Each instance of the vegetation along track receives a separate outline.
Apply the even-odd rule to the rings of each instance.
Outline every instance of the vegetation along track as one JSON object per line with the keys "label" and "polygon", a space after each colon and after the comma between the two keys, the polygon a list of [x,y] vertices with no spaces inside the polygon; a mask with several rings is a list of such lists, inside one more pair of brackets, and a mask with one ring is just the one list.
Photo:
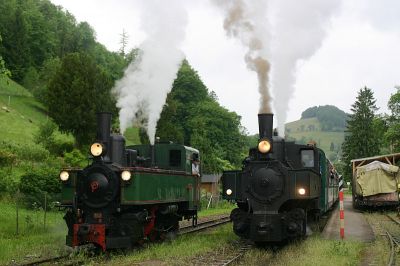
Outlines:
{"label": "vegetation along track", "polygon": [[241,239],[232,243],[229,247],[222,249],[215,250],[207,253],[196,256],[192,261],[191,265],[204,265],[219,266],[223,266],[232,265],[238,263],[243,257],[247,251],[251,249],[255,244],[251,242],[246,240]]}
{"label": "vegetation along track", "polygon": [[[397,234],[395,237],[394,233],[392,233],[385,229],[383,229],[388,237],[390,245],[390,254],[389,258],[388,263],[389,266],[393,265],[397,265],[395,263],[395,255],[397,249],[400,248],[400,236]],[[400,221],[392,216],[388,214],[385,214],[386,217],[390,219],[389,220],[395,223],[399,226],[400,226]]]}
{"label": "vegetation along track", "polygon": [[[193,233],[205,230],[211,228],[219,226],[230,222],[230,216],[223,216],[216,219],[214,219],[198,223],[196,227],[190,226],[185,226],[180,228],[178,235],[181,235]],[[16,265],[27,266],[32,266],[37,265],[50,264],[57,263],[57,265],[82,265],[82,261],[71,260],[71,256],[72,252],[71,253],[59,256],[38,260],[31,262],[27,262]],[[225,264],[228,265],[230,264]]]}
{"label": "vegetation along track", "polygon": [[[72,261],[68,259],[70,257],[71,253],[68,254],[54,257],[49,258],[45,258],[40,260],[35,260],[37,261],[23,263],[17,265],[26,266],[33,266],[45,264],[51,264],[56,263],[60,265],[82,265],[82,262],[79,262],[74,260]],[[66,260],[65,263],[61,261]]]}

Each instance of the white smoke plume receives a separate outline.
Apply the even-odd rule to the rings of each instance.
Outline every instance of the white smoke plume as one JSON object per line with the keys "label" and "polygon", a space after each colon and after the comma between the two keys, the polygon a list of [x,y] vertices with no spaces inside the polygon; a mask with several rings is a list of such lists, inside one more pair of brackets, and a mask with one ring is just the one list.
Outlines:
{"label": "white smoke plume", "polygon": [[[285,123],[290,100],[293,95],[295,88],[297,65],[303,60],[307,60],[318,50],[322,43],[333,14],[340,8],[340,1],[331,1],[309,0],[296,1],[286,0],[274,0],[270,5],[273,15],[271,19],[272,23],[272,31],[273,38],[271,50],[272,75],[271,78],[274,95],[274,105],[278,122],[278,128],[280,136],[284,136],[284,123]],[[310,104],[313,104],[313,95],[310,95]]]}
{"label": "white smoke plume", "polygon": [[168,93],[171,89],[172,85],[184,56],[180,47],[185,38],[185,31],[187,23],[187,13],[181,1],[177,0],[154,0],[142,2],[143,9],[141,13],[141,24],[142,28],[147,35],[146,40],[139,46],[140,54],[137,59],[125,70],[124,77],[116,83],[114,90],[117,96],[117,105],[120,109],[119,115],[121,132],[125,131],[127,127],[134,124],[146,127],[147,132],[151,143],[154,144],[156,126]]}
{"label": "white smoke plume", "polygon": [[238,38],[247,49],[245,57],[245,61],[249,69],[256,72],[258,77],[260,98],[260,113],[272,113],[270,91],[268,87],[269,83],[269,75],[270,65],[267,59],[268,51],[267,43],[268,37],[266,13],[267,9],[266,5],[266,1],[260,0],[215,0],[215,3],[225,12],[224,28],[229,36]]}
{"label": "white smoke plume", "polygon": [[[279,134],[284,137],[284,127],[289,106],[289,101],[293,95],[296,78],[296,68],[300,60],[306,60],[312,56],[321,45],[324,38],[327,25],[332,15],[339,7],[341,1],[331,1],[309,0],[300,1],[284,0],[213,0],[225,12],[224,27],[228,35],[238,38],[248,50],[245,56],[246,63],[249,68],[257,72],[261,97],[260,113],[271,113],[271,92],[269,85],[273,88],[274,107],[278,123]],[[271,62],[271,73],[269,72]],[[272,85],[268,84],[270,79]],[[312,94],[309,99],[312,100]]]}

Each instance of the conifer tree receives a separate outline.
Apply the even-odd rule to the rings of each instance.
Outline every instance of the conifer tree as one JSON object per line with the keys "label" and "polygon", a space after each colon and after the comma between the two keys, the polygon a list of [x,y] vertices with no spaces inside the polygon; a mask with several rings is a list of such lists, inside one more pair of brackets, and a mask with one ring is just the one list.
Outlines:
{"label": "conifer tree", "polygon": [[346,166],[345,169],[345,176],[348,180],[351,179],[352,171],[350,161],[353,159],[368,157],[378,155],[380,150],[379,144],[380,142],[378,137],[374,129],[375,112],[379,109],[375,106],[376,101],[374,98],[372,90],[366,87],[365,87],[359,91],[355,102],[352,106],[351,112],[352,111],[347,122],[347,128],[345,140],[342,145],[343,153],[343,158]]}
{"label": "conifer tree", "polygon": [[92,58],[85,54],[74,53],[66,56],[63,60],[61,66],[57,71],[54,77],[50,82],[47,95],[47,105],[49,114],[62,132],[70,133],[75,137],[77,146],[80,147],[85,144],[89,144],[94,138],[96,130],[96,112],[105,111],[109,111],[116,113],[115,101],[110,92],[112,85],[111,79],[95,64]]}

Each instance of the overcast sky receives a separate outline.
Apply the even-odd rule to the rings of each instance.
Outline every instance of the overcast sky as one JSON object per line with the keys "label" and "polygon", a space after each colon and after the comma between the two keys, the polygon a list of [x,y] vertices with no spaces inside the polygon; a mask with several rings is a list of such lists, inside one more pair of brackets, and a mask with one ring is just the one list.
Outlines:
{"label": "overcast sky", "polygon": [[[381,113],[387,112],[387,103],[391,94],[395,92],[394,85],[400,85],[400,69],[398,65],[400,61],[400,17],[398,13],[400,9],[400,0],[345,0],[335,13],[326,27],[326,34],[321,45],[309,59],[298,62],[296,74],[295,92],[289,103],[287,122],[299,119],[302,111],[311,106],[331,104],[349,113],[360,88],[366,86],[372,88]],[[246,50],[238,40],[227,37],[223,27],[222,13],[206,0],[188,2],[184,1],[188,11],[188,23],[185,40],[182,49],[190,63],[199,74],[205,85],[216,93],[222,105],[242,116],[242,125],[246,127],[250,133],[258,132],[257,118],[259,97],[256,74],[247,69],[243,59]],[[94,28],[98,41],[112,51],[118,51],[120,47],[121,33],[125,30],[129,36],[128,48],[138,47],[146,36],[140,28],[141,5],[139,1],[129,0],[50,0],[55,4],[63,7],[75,16],[78,21],[86,21]],[[144,14],[151,20],[153,14]]]}

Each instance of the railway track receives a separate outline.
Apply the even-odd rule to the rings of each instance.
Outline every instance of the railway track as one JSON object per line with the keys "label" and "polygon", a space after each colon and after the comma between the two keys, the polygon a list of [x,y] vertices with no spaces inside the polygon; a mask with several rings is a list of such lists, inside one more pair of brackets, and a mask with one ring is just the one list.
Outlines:
{"label": "railway track", "polygon": [[[395,236],[385,229],[383,229],[385,232],[388,238],[390,245],[390,255],[388,261],[388,266],[396,265],[395,263],[396,251],[399,247],[400,249],[400,238],[399,236]],[[391,221],[399,226],[400,226],[400,221],[388,214],[385,214],[386,217]]]}
{"label": "railway track", "polygon": [[251,242],[243,240],[239,240],[231,244],[231,246],[227,249],[221,250],[217,250],[200,255],[195,257],[192,261],[196,261],[192,265],[200,265],[221,266],[225,266],[232,265],[239,262],[243,258],[247,251],[253,248],[254,244]]}
{"label": "railway track", "polygon": [[[191,226],[185,226],[179,229],[178,235],[182,235],[189,234],[202,231],[211,228],[219,226],[230,222],[230,216],[224,216],[216,219],[198,223],[195,227]],[[67,254],[39,260],[18,264],[12,264],[10,265],[27,266],[32,266],[57,263],[57,265],[65,265],[63,266],[72,265],[83,265],[84,261],[74,261],[76,260],[71,261],[69,258],[73,252]],[[68,260],[64,262],[63,260]],[[225,264],[228,265],[230,264]]]}
{"label": "railway track", "polygon": [[207,229],[225,224],[231,221],[229,216],[225,216],[217,219],[212,220],[199,223],[194,227],[192,226],[186,226],[179,229],[178,235],[182,235],[187,234],[198,232]]}

